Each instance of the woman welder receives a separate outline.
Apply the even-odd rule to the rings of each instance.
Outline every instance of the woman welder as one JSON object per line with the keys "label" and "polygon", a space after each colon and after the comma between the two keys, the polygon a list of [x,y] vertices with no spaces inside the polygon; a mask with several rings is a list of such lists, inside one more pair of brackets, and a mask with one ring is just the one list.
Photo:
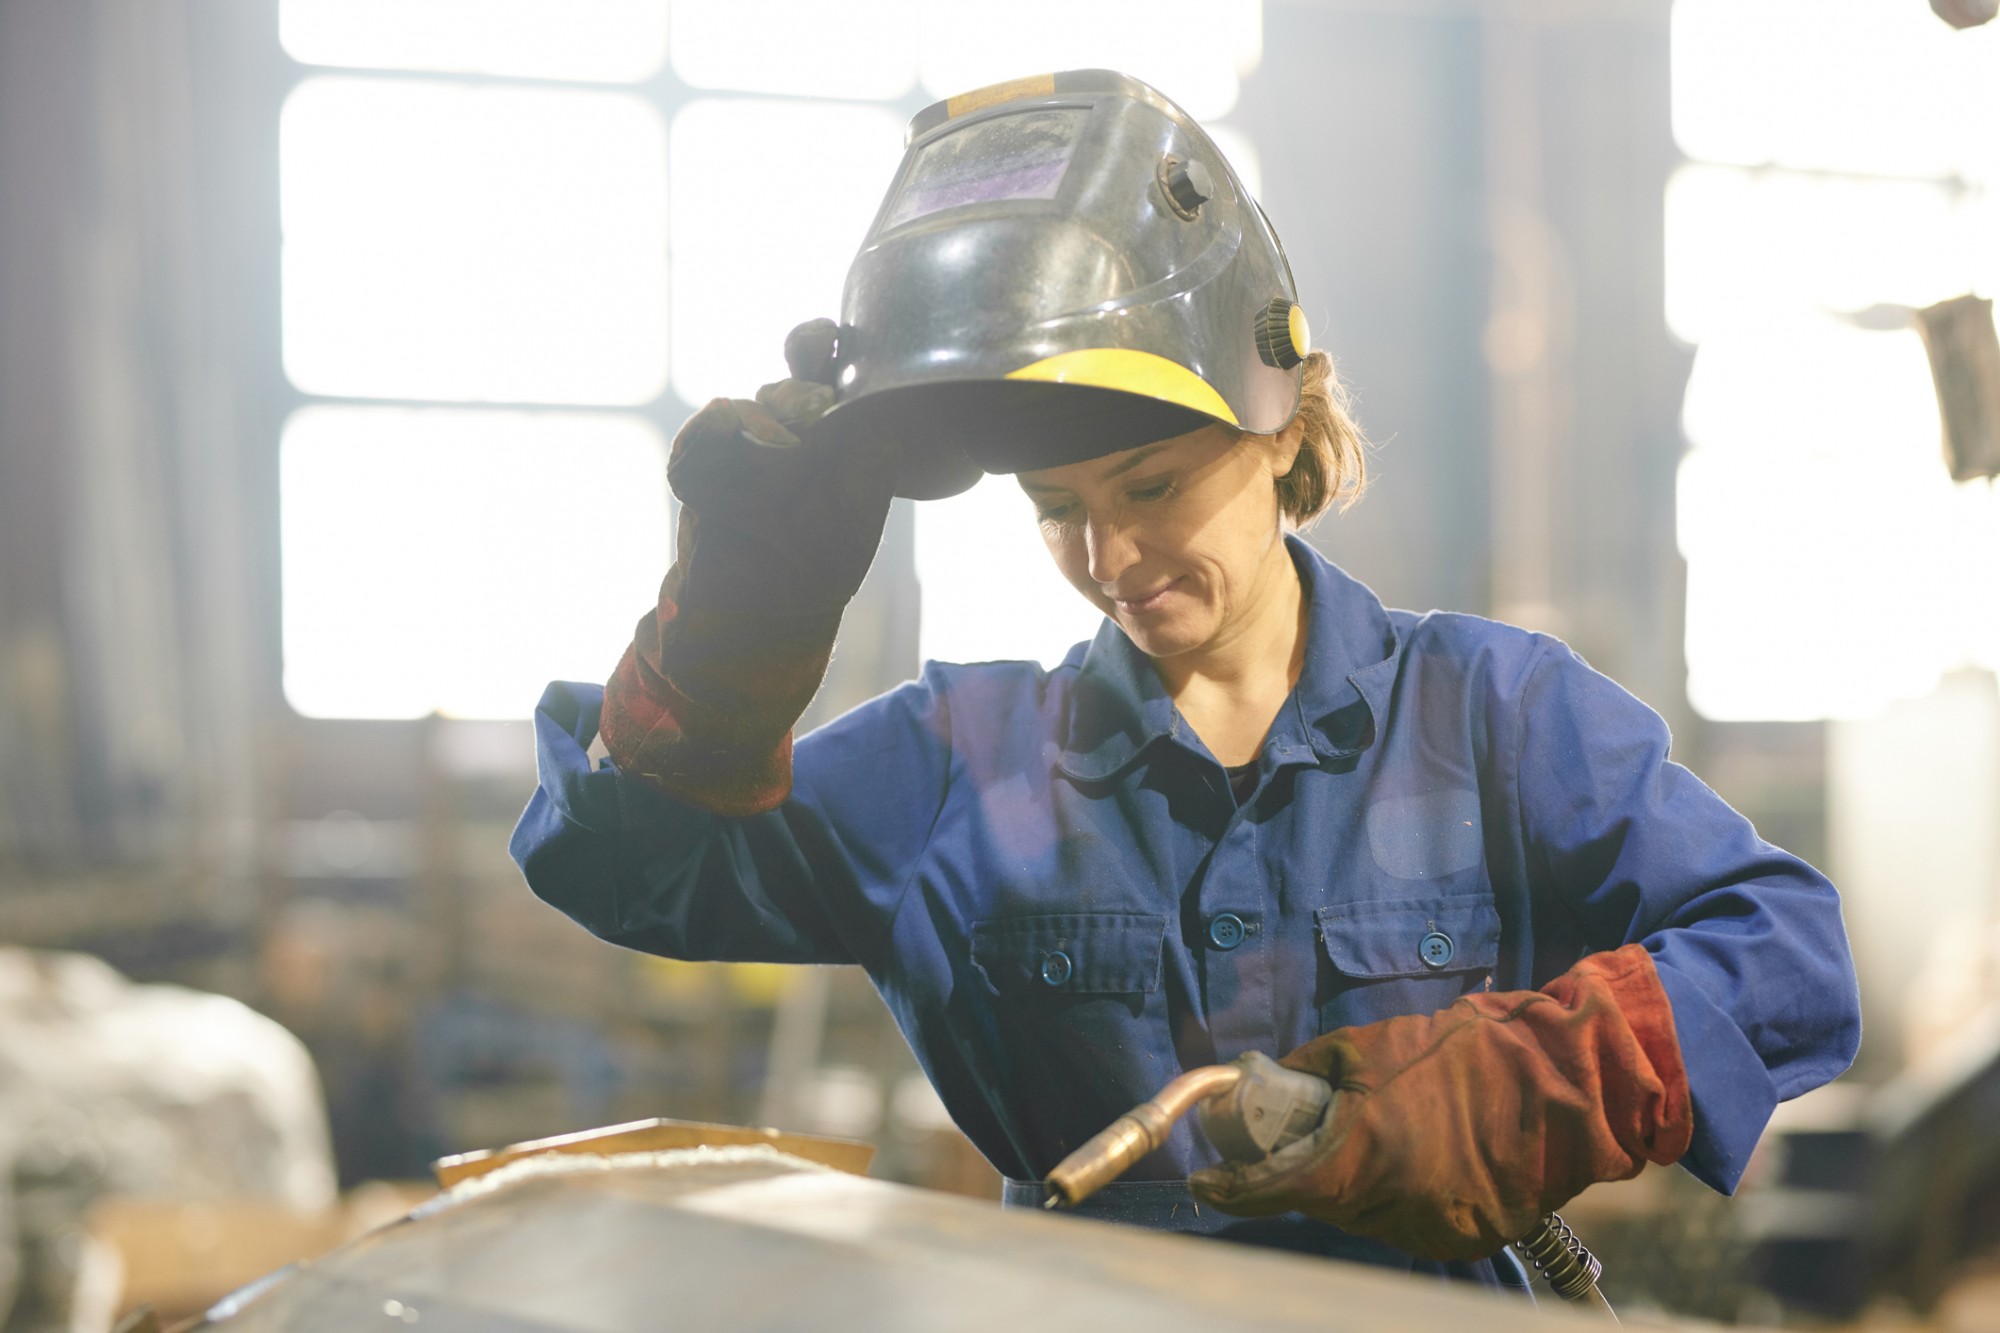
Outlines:
{"label": "woman welder", "polygon": [[[1084,1213],[1511,1285],[1521,1277],[1500,1247],[1587,1185],[1677,1160],[1716,1189],[1732,1189],[1774,1105],[1844,1070],[1858,1038],[1855,984],[1833,887],[1670,760],[1662,720],[1554,639],[1465,615],[1392,611],[1295,534],[1362,484],[1361,445],[1325,353],[1310,351],[1277,237],[1201,129],[1149,87],[1100,70],[987,89],[928,109],[848,282],[842,325],[803,325],[786,349],[795,378],[702,409],[675,439],[669,477],[683,504],[673,568],[607,688],[552,685],[536,715],[542,779],[512,844],[534,890],[606,940],[677,958],[864,965],[956,1121],[1028,1203],[1055,1162],[1182,1070],[1263,1051],[1343,1089],[1317,1133],[1254,1168],[1227,1167],[1190,1123]],[[844,605],[866,574],[894,493],[929,499],[967,486],[982,470],[1017,474],[1061,572],[1107,619],[1063,664],[940,665],[793,744],[789,731],[820,682]],[[600,729],[610,758],[593,770],[585,750]]]}

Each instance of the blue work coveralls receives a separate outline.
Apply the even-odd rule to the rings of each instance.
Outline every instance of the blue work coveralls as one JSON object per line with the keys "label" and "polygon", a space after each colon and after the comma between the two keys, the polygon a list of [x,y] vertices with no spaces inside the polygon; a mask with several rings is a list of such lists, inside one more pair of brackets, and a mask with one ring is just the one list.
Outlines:
{"label": "blue work coveralls", "polygon": [[[1760,839],[1747,821],[1668,755],[1669,731],[1658,716],[1555,639],[1464,614],[1387,611],[1368,589],[1294,537],[1287,540],[1310,606],[1303,673],[1260,748],[1253,791],[1239,805],[1223,768],[1173,706],[1148,658],[1110,621],[1051,672],[1027,661],[925,666],[921,676],[798,740],[792,795],[769,814],[729,819],[686,806],[586,755],[602,704],[597,686],[552,684],[536,715],[541,780],[511,843],[533,891],[609,942],[679,959],[858,964],[866,968],[954,1119],[1025,1200],[1061,1157],[1182,1071],[1255,1050],[1278,1056],[1331,1029],[1442,1008],[1464,992],[1539,988],[1587,954],[1641,941],[1651,953],[1676,1021],[1696,1117],[1687,1169],[1717,1189],[1733,1189],[1775,1104],[1832,1079],[1849,1065],[1859,1039],[1856,984],[1834,887],[1808,864]],[[1514,1285],[1514,1271],[1427,1263],[1299,1216],[1246,1222],[1195,1207],[1182,1181],[1217,1156],[1190,1122],[1096,1206],[1107,1217]]]}

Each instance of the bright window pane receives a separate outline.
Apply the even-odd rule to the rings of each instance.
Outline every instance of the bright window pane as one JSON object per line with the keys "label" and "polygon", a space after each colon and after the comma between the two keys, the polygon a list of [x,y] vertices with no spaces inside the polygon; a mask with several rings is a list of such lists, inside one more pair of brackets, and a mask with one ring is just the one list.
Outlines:
{"label": "bright window pane", "polygon": [[[1696,451],[1683,464],[1679,496],[1689,551],[1687,641],[1690,701],[1702,715],[1719,720],[1804,720],[1871,715],[1895,700],[1928,694],[1945,668],[1973,658],[1974,624],[1992,625],[1993,599],[1979,567],[1960,564],[1961,552],[1987,547],[1990,571],[1990,527],[1982,529],[1941,474],[1874,476],[1865,471],[1768,457],[1730,460],[1712,451]],[[1960,600],[1969,591],[1983,606]]]}
{"label": "bright window pane", "polygon": [[[1952,485],[1942,460],[1935,395],[1922,345],[1897,310],[2000,284],[2000,135],[2000,28],[1956,34],[1924,9],[1859,0],[1676,0],[1673,21],[1673,120],[1682,148],[1709,163],[1677,172],[1666,196],[1666,307],[1672,329],[1699,346],[1682,416],[1692,450],[1680,471],[1678,528],[1688,567],[1687,642],[1690,699],[1705,716],[1729,720],[1855,717],[1931,690],[1945,670],[2000,661],[2000,507],[1987,484]],[[1835,314],[1869,312],[1878,330],[1859,329]]]}
{"label": "bright window pane", "polygon": [[1866,332],[1806,311],[1743,325],[1703,343],[1697,353],[1682,409],[1687,439],[1700,450],[1820,457],[1861,472],[1893,465],[1944,472],[1938,414],[1927,359],[1914,331]]}
{"label": "bright window pane", "polygon": [[789,328],[809,318],[838,316],[844,278],[902,155],[903,121],[885,109],[844,104],[735,99],[694,101],[675,116],[672,128],[673,384],[680,397],[695,404],[716,396],[744,395],[786,373],[781,348]]}
{"label": "bright window pane", "polygon": [[822,0],[763,0],[753,5],[737,0],[673,0],[671,57],[678,76],[695,87],[820,97],[895,99],[909,91],[916,81],[918,9],[917,0],[847,0],[835,5]]}
{"label": "bright window pane", "polygon": [[1991,180],[2000,174],[2000,27],[1955,33],[1922,4],[1866,0],[1676,0],[1672,21],[1672,117],[1676,139],[1690,156],[1707,161],[1916,176],[1966,175]]}
{"label": "bright window pane", "polygon": [[1677,171],[1666,194],[1666,299],[1669,325],[1680,338],[1696,343],[1741,321],[1746,312],[1773,309],[1859,311],[1881,302],[1921,307],[1961,293],[1986,264],[1988,211],[1964,193],[1941,184],[1692,166]]}
{"label": "bright window pane", "polygon": [[1989,487],[1954,487],[1941,459],[1938,418],[1925,354],[1914,333],[1865,333],[1827,319],[1804,316],[1703,343],[1690,381],[1684,419],[1694,449],[1681,467],[1678,539],[1689,566],[1687,624],[1690,699],[1702,714],[1717,719],[1794,719],[1867,715],[1895,699],[1924,695],[1952,665],[1985,659],[2000,628],[2000,600],[1990,588],[1996,533]]}
{"label": "bright window pane", "polygon": [[[1937,680],[1932,643],[1900,594],[1879,602],[1885,579],[1842,540],[1851,523],[1868,520],[1870,497],[1823,469],[1807,471],[1771,459],[1725,465],[1699,452],[1683,464],[1679,500],[1684,510],[1701,513],[1699,542],[1707,554],[1689,557],[1687,645],[1689,699],[1699,713],[1716,720],[1795,720],[1868,715],[1890,698],[1923,695]],[[1743,519],[1744,527],[1721,529],[1722,513]]]}
{"label": "bright window pane", "polygon": [[522,77],[631,83],[658,71],[666,49],[666,0],[280,0],[280,39],[288,55],[306,64],[482,73]]}
{"label": "bright window pane", "polygon": [[1934,572],[1948,617],[1945,626],[1945,660],[1955,665],[1968,663],[2000,675],[2000,580],[1993,576],[2000,567],[2000,488],[1989,482],[1955,485],[1946,511],[1941,518],[1951,539],[1947,565]]}
{"label": "bright window pane", "polygon": [[1103,617],[1059,573],[1040,535],[1032,507],[1012,476],[989,476],[961,496],[916,506],[916,565],[921,590],[920,655],[926,659],[959,662],[1029,659],[1053,668],[1075,643],[1094,637]]}
{"label": "bright window pane", "polygon": [[972,0],[925,7],[919,68],[923,84],[934,96],[945,97],[1018,77],[1081,68],[1111,68],[1146,81],[1198,119],[1223,116],[1237,103],[1240,77],[1257,67],[1262,55],[1262,0],[1003,0]]}
{"label": "bright window pane", "polygon": [[455,400],[635,404],[656,398],[665,381],[665,137],[655,109],[627,94],[323,76],[305,81],[287,101],[281,123],[285,366],[293,383],[309,394]]}
{"label": "bright window pane", "polygon": [[438,712],[468,718],[526,718],[548,679],[604,680],[629,640],[634,622],[653,601],[670,552],[664,444],[649,423],[631,416],[511,411],[324,406],[302,409],[288,421],[281,447],[284,687],[293,708],[312,717],[399,718]]}

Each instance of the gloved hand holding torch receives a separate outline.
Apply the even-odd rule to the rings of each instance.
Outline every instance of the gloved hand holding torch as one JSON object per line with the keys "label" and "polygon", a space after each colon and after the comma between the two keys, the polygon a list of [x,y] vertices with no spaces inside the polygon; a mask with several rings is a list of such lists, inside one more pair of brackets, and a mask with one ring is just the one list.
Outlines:
{"label": "gloved hand holding torch", "polygon": [[1281,1065],[1326,1079],[1336,1092],[1316,1129],[1259,1161],[1218,1166],[1193,1174],[1189,1185],[1200,1200],[1227,1213],[1258,1216],[1298,1211],[1429,1259],[1474,1259],[1494,1254],[1592,1183],[1631,1178],[1648,1162],[1672,1164],[1688,1149],[1692,1131],[1691,1103],[1669,1003],[1645,948],[1630,945],[1586,958],[1540,991],[1474,993],[1433,1014],[1404,1016],[1329,1033],[1284,1056]]}
{"label": "gloved hand holding torch", "polygon": [[819,319],[795,329],[785,345],[792,377],[760,389],[756,401],[716,399],[688,420],[674,441],[668,467],[669,484],[681,501],[675,560],[661,587],[658,605],[640,621],[631,644],[606,687],[600,732],[617,767],[678,799],[724,815],[747,815],[776,807],[791,790],[791,728],[809,703],[826,670],[844,606],[860,587],[879,544],[893,495],[886,471],[870,458],[802,443],[798,435],[835,402],[831,382],[836,328]]}

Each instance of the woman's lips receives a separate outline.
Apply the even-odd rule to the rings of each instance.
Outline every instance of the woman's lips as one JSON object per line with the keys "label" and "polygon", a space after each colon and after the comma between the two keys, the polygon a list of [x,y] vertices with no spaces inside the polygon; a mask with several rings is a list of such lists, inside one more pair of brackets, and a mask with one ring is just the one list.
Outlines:
{"label": "woman's lips", "polygon": [[1136,598],[1113,597],[1113,601],[1120,611],[1129,614],[1142,614],[1160,609],[1163,605],[1169,593],[1182,581],[1177,577],[1142,597]]}

